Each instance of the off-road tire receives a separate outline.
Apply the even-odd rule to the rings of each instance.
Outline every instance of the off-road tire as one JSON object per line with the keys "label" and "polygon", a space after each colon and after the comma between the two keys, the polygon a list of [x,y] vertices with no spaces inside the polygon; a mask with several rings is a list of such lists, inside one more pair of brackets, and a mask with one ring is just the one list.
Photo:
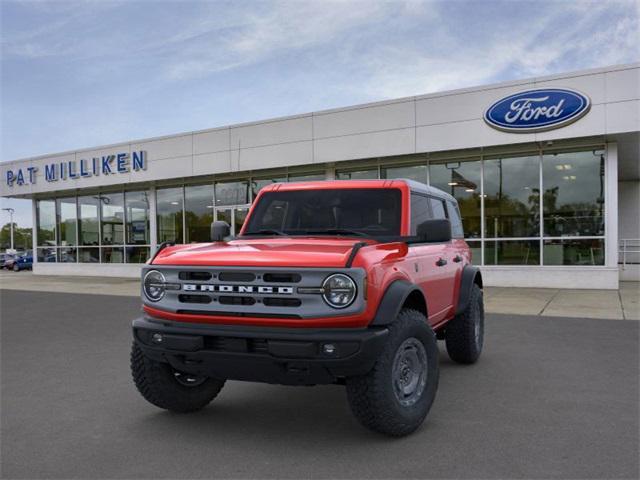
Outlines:
{"label": "off-road tire", "polygon": [[471,289],[469,302],[465,310],[448,323],[445,328],[445,338],[446,348],[450,358],[457,363],[466,364],[472,364],[477,361],[482,351],[484,335],[484,312],[483,295],[482,291],[478,285],[474,284]]}
{"label": "off-road tire", "polygon": [[[423,422],[432,405],[437,389],[439,376],[437,340],[423,313],[410,309],[403,309],[389,328],[389,334],[383,349],[371,371],[365,375],[347,378],[346,383],[347,396],[352,412],[361,424],[374,431],[393,436],[403,436],[414,432]],[[421,343],[426,354],[426,381],[419,397],[412,405],[402,405],[394,390],[394,362],[401,346],[405,345],[409,339],[415,339]]]}
{"label": "off-road tire", "polygon": [[147,401],[160,408],[179,413],[186,413],[198,411],[208,405],[218,394],[226,381],[209,378],[200,384],[192,386],[184,386],[175,379],[175,371],[169,364],[152,360],[145,356],[137,344],[133,342],[131,354],[131,369],[134,382],[138,390]]}

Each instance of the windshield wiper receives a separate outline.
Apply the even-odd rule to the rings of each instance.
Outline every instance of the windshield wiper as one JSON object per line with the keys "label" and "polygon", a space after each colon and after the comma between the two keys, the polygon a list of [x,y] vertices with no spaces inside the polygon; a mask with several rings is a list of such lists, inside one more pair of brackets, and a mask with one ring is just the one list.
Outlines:
{"label": "windshield wiper", "polygon": [[251,232],[246,232],[245,231],[244,236],[253,235],[272,235],[283,236],[287,236],[287,234],[278,230],[272,229],[262,229],[257,231]]}
{"label": "windshield wiper", "polygon": [[308,230],[304,231],[304,234],[317,234],[340,235],[346,235],[364,237],[370,236],[365,233],[353,230],[336,228],[335,229],[315,230]]}

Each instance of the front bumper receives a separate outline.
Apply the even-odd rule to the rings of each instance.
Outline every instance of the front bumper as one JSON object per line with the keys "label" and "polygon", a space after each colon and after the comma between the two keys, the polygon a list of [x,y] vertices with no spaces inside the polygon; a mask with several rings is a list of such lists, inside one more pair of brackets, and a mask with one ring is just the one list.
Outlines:
{"label": "front bumper", "polygon": [[[365,374],[372,368],[388,334],[388,328],[347,329],[322,329],[258,327],[221,325],[200,325],[156,320],[150,317],[142,317],[133,321],[133,337],[146,356],[155,360],[170,363],[176,370],[216,378],[293,385],[306,385],[334,383],[345,377]],[[333,345],[333,351],[329,352],[325,349],[325,345]]]}

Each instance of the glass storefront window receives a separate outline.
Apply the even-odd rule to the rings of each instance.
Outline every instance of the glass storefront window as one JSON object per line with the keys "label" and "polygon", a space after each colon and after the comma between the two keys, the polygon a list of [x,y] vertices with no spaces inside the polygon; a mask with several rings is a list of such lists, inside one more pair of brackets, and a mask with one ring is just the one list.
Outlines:
{"label": "glass storefront window", "polygon": [[124,193],[114,193],[112,194],[104,194],[100,196],[101,212],[102,245],[120,245],[124,244]]}
{"label": "glass storefront window", "polygon": [[314,181],[321,181],[326,180],[326,176],[325,172],[312,172],[314,173],[294,174],[288,174],[288,181],[291,182]]}
{"label": "glass storefront window", "polygon": [[216,206],[231,205],[241,205],[249,203],[249,181],[236,181],[234,182],[219,182],[215,183],[215,201]]}
{"label": "glass storefront window", "polygon": [[428,184],[427,165],[414,165],[412,166],[388,167],[383,167],[381,170],[381,178],[388,179],[399,179],[399,178],[415,180],[424,184]]}
{"label": "glass storefront window", "polygon": [[70,197],[68,198],[60,198],[56,200],[58,218],[57,216],[58,240],[58,244],[61,246],[72,246],[76,245],[77,221],[77,212],[76,197]]}
{"label": "glass storefront window", "polygon": [[484,265],[539,265],[540,261],[540,244],[538,240],[526,240],[522,241],[485,241],[484,260]]}
{"label": "glass storefront window", "polygon": [[485,238],[518,237],[532,237],[539,236],[540,227],[539,180],[540,174],[539,155],[522,157],[486,159],[484,163],[484,190]]}
{"label": "glass storefront window", "polygon": [[354,171],[336,171],[336,180],[353,180],[374,179],[378,179],[378,171],[377,166],[373,168]]}
{"label": "glass storefront window", "polygon": [[465,238],[481,238],[481,202],[480,181],[481,163],[479,159],[474,161],[439,163],[430,165],[430,184],[454,196],[458,202],[463,222]]}
{"label": "glass storefront window", "polygon": [[599,236],[604,235],[604,174],[605,164],[604,155],[597,151],[583,151],[579,152],[548,154],[543,154],[543,199],[544,235],[553,237],[568,236]]}
{"label": "glass storefront window", "polygon": [[183,243],[183,190],[181,186],[174,188],[169,188],[159,189],[156,191],[157,205],[157,223],[158,243],[169,241],[179,243]]}
{"label": "glass storefront window", "polygon": [[41,263],[52,263],[57,262],[57,253],[56,248],[50,247],[46,247],[44,248],[37,248],[37,261]]}
{"label": "glass storefront window", "polygon": [[543,265],[604,265],[604,239],[560,239],[558,240],[545,240],[543,248]]}
{"label": "glass storefront window", "polygon": [[98,247],[92,247],[90,248],[78,248],[78,261],[81,263],[100,263],[100,252]]}
{"label": "glass storefront window", "polygon": [[99,222],[98,217],[99,197],[95,196],[84,196],[82,197],[78,197],[78,219],[79,241],[79,245],[99,245]]}
{"label": "glass storefront window", "polygon": [[472,257],[472,262],[476,265],[480,265],[482,260],[481,251],[481,241],[477,240],[473,240],[475,241],[467,241],[467,243],[471,251]]}
{"label": "glass storefront window", "polygon": [[255,199],[261,189],[268,185],[275,183],[283,183],[287,182],[287,177],[280,177],[278,178],[260,178],[262,179],[254,178],[252,179],[251,184],[253,199]]}
{"label": "glass storefront window", "polygon": [[127,246],[125,249],[126,259],[126,263],[137,263],[141,264],[146,262],[150,256],[150,248],[148,247]]}
{"label": "glass storefront window", "polygon": [[68,247],[62,247],[57,249],[58,257],[58,262],[67,263],[75,263],[77,259],[77,249]]}
{"label": "glass storefront window", "polygon": [[56,244],[56,203],[52,200],[39,200],[37,203],[37,244],[43,246],[52,246]]}
{"label": "glass storefront window", "polygon": [[150,244],[150,234],[149,203],[148,192],[144,191],[133,191],[125,193],[126,243],[132,245],[146,245]]}
{"label": "glass storefront window", "polygon": [[185,243],[202,242],[206,242],[210,241],[211,235],[211,224],[213,221],[213,213],[214,209],[213,202],[213,185],[209,185],[185,186],[185,208],[186,236]]}
{"label": "glass storefront window", "polygon": [[124,259],[124,251],[123,247],[102,247],[101,250],[101,263],[123,263]]}
{"label": "glass storefront window", "polygon": [[239,234],[244,223],[246,219],[249,209],[245,207],[246,208],[236,208],[234,212],[234,231],[233,229],[234,235]]}

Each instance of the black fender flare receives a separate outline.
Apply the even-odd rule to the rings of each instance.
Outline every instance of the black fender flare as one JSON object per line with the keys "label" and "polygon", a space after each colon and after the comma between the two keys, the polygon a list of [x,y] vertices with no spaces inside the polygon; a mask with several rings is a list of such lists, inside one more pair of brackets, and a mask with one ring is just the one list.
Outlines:
{"label": "black fender flare", "polygon": [[[395,320],[407,298],[415,291],[418,291],[424,300],[424,294],[419,286],[404,280],[395,280],[387,288],[378,306],[377,311],[370,325],[373,326],[382,326],[390,324]],[[425,303],[426,306],[426,298]]]}
{"label": "black fender flare", "polygon": [[477,266],[469,265],[465,265],[462,272],[460,283],[459,297],[456,309],[456,315],[461,314],[466,309],[470,299],[471,289],[474,284],[478,284],[481,288],[483,287],[482,278],[480,270]]}

